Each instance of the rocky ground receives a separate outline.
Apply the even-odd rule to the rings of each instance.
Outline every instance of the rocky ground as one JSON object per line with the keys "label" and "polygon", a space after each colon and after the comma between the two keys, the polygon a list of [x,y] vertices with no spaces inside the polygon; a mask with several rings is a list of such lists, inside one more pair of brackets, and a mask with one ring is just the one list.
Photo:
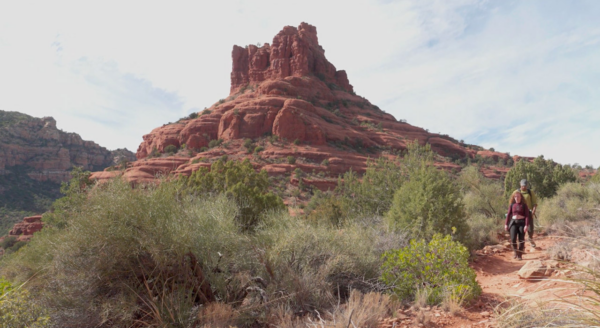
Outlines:
{"label": "rocky ground", "polygon": [[483,291],[481,297],[475,302],[467,306],[456,313],[452,314],[437,307],[418,308],[414,307],[399,309],[396,317],[383,319],[380,327],[384,328],[401,327],[445,327],[454,328],[483,327],[487,328],[498,327],[495,319],[498,305],[510,298],[516,298],[534,303],[554,299],[558,296],[566,296],[579,291],[573,285],[559,279],[571,274],[574,264],[556,261],[549,258],[546,250],[556,243],[559,237],[542,235],[536,238],[536,249],[528,245],[522,262],[515,260],[506,242],[495,247],[487,247],[478,252],[471,266],[477,273],[477,279]]}

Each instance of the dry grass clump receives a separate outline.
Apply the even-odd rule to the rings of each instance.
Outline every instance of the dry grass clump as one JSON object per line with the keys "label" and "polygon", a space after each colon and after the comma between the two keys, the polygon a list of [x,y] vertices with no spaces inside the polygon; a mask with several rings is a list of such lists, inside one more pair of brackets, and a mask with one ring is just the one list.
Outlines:
{"label": "dry grass clump", "polygon": [[572,308],[567,308],[555,303],[543,303],[529,304],[516,300],[510,300],[500,305],[497,309],[497,323],[499,328],[520,328],[543,327],[571,327],[576,328],[591,327],[587,321],[587,316]]}
{"label": "dry grass clump", "polygon": [[303,318],[295,318],[289,315],[289,311],[280,311],[280,315],[277,322],[273,323],[273,326],[284,328],[309,327],[328,328],[346,328],[350,327],[375,328],[379,326],[380,320],[388,316],[392,315],[393,311],[398,305],[388,295],[376,292],[371,292],[364,294],[358,291],[352,290],[349,298],[345,304],[339,305],[331,311],[317,314],[316,318],[307,317]]}
{"label": "dry grass clump", "polygon": [[600,184],[594,183],[590,183],[586,185],[582,185],[578,183],[568,183],[560,187],[555,196],[551,198],[542,200],[539,213],[539,223],[545,226],[549,227],[553,225],[568,222],[587,220],[597,217],[600,213]]}

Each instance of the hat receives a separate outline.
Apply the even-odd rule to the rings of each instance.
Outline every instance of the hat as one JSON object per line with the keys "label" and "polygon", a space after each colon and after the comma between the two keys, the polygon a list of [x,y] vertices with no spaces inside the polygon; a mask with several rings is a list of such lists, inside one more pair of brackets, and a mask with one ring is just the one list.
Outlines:
{"label": "hat", "polygon": [[527,185],[527,181],[526,179],[522,179],[520,182],[521,187],[522,186],[526,186]]}

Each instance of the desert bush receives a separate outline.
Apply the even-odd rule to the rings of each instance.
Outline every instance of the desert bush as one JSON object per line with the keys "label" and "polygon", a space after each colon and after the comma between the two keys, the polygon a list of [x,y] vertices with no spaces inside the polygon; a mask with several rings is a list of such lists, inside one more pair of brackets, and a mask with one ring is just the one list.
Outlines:
{"label": "desert bush", "polygon": [[465,300],[472,300],[481,293],[481,289],[476,280],[476,272],[468,266],[469,253],[466,247],[453,240],[451,236],[444,236],[436,233],[428,244],[423,240],[412,240],[409,246],[385,253],[382,268],[382,280],[392,288],[394,294],[402,300],[414,300],[418,290],[424,288],[427,292],[427,299],[429,304],[438,304],[444,299],[445,295],[458,295]]}
{"label": "desert bush", "polygon": [[176,153],[178,149],[177,146],[173,145],[169,145],[164,148],[164,152],[168,154],[172,154]]}
{"label": "desert bush", "polygon": [[467,246],[471,249],[479,249],[486,245],[496,244],[499,242],[498,237],[498,233],[502,233],[504,223],[501,219],[487,216],[480,214],[474,214],[468,218],[467,222],[470,228],[470,237]]}
{"label": "desert bush", "polygon": [[34,301],[30,294],[23,286],[15,287],[5,280],[0,277],[0,326],[8,328],[27,327],[35,328],[50,327],[52,326],[46,310]]}
{"label": "desert bush", "polygon": [[268,276],[273,283],[273,291],[282,290],[290,294],[294,312],[316,308],[326,309],[337,303],[341,296],[342,301],[348,297],[350,289],[356,289],[366,292],[376,289],[381,261],[381,252],[375,245],[381,245],[380,241],[391,235],[395,242],[393,246],[401,245],[406,241],[401,235],[386,231],[381,225],[374,227],[371,223],[354,223],[347,225],[342,229],[332,226],[316,226],[305,220],[299,220],[288,215],[272,216],[270,221],[266,221],[264,229],[259,229],[256,236],[261,249],[265,249],[264,261],[274,269]]}
{"label": "desert bush", "polygon": [[405,179],[403,172],[399,169],[400,164],[399,160],[389,160],[383,157],[376,160],[369,160],[367,163],[367,168],[361,179],[354,171],[349,171],[345,173],[338,183],[338,187],[336,191],[343,196],[344,205],[349,213],[354,216],[369,215],[382,215],[390,209],[394,193],[402,184]]}
{"label": "desert bush", "polygon": [[292,156],[288,156],[287,159],[288,164],[295,164],[296,162],[296,157]]}
{"label": "desert bush", "polygon": [[217,147],[221,145],[223,141],[222,139],[213,139],[215,140],[210,140],[208,144],[208,148],[212,148]]}
{"label": "desert bush", "polygon": [[539,223],[546,226],[568,222],[587,220],[600,215],[600,184],[591,183],[586,185],[582,185],[578,183],[568,183],[561,186],[554,197],[541,200],[539,215]]}
{"label": "desert bush", "polygon": [[0,243],[0,247],[6,250],[7,249],[13,247],[17,242],[17,238],[14,236],[6,236]]}
{"label": "desert bush", "polygon": [[503,195],[503,189],[500,182],[485,178],[476,167],[467,167],[461,171],[457,179],[457,182],[463,193],[463,202],[467,218],[467,222],[470,228],[470,248],[479,248],[487,244],[497,243],[497,233],[502,231],[504,215],[507,209],[507,204]]}
{"label": "desert bush", "polygon": [[258,153],[264,150],[264,147],[260,146],[256,146],[258,147],[254,148],[254,153]]}
{"label": "desert bush", "polygon": [[320,225],[324,224],[327,225],[332,225],[340,228],[346,221],[348,214],[344,205],[340,198],[330,194],[319,193],[319,200],[317,204],[310,204],[309,208],[304,211],[308,214],[307,219]]}
{"label": "desert bush", "polygon": [[[115,180],[88,190],[86,196],[79,199],[79,192],[69,196],[78,198],[77,202],[64,201],[69,207],[52,215],[61,216],[52,222],[63,222],[60,228],[49,224],[20,251],[2,258],[0,264],[0,274],[18,282],[28,281],[32,298],[45,309],[58,327],[132,326],[135,320],[139,325],[184,327],[199,324],[210,325],[217,318],[198,305],[219,301],[232,307],[241,320],[262,321],[273,306],[284,306],[294,313],[311,313],[332,311],[339,301],[348,298],[350,289],[357,289],[365,293],[382,289],[377,279],[381,274],[382,252],[405,246],[406,238],[400,233],[394,232],[378,219],[353,221],[340,228],[333,225],[316,225],[309,221],[292,217],[284,212],[268,211],[252,232],[242,231],[237,218],[241,210],[222,187],[223,193],[209,192],[188,193],[180,182],[163,181],[159,184],[133,189],[125,181]],[[237,175],[247,177],[243,167],[229,175],[231,182],[236,181]],[[219,179],[214,179],[212,186],[219,185]]]}
{"label": "desert bush", "polygon": [[394,197],[390,210],[385,215],[391,226],[408,231],[413,238],[423,238],[427,240],[431,239],[434,234],[439,233],[453,235],[455,239],[469,245],[469,227],[466,221],[460,192],[458,188],[445,171],[438,170],[433,165],[423,162],[419,166],[411,169],[410,178],[395,192]]}
{"label": "desert bush", "polygon": [[251,229],[257,224],[262,214],[267,211],[275,211],[284,209],[284,205],[282,201],[279,197],[268,190],[269,186],[268,176],[266,171],[256,172],[247,159],[242,162],[231,161],[225,162],[220,160],[212,164],[210,171],[205,168],[201,168],[193,173],[190,177],[182,177],[180,184],[188,188],[187,191],[199,194],[217,194],[224,193],[229,197],[235,201],[239,208],[237,219],[241,227],[246,230]]}
{"label": "desert bush", "polygon": [[[103,325],[129,326],[136,317],[143,322],[181,323],[191,319],[189,310],[208,299],[214,299],[213,293],[226,297],[226,277],[211,270],[221,265],[238,271],[246,266],[244,240],[234,219],[238,210],[224,195],[202,199],[178,196],[178,185],[164,182],[159,186],[149,186],[145,189],[132,190],[127,183],[117,180],[90,191],[84,203],[75,211],[63,212],[65,227],[59,231],[47,228],[37,233],[27,247],[3,260],[1,268],[3,273],[17,281],[29,281],[36,291],[36,297],[60,326],[93,327]],[[207,290],[206,281],[212,285]],[[44,286],[36,290],[35,286]]]}
{"label": "desert bush", "polygon": [[482,214],[491,218],[502,218],[508,207],[508,204],[503,196],[503,188],[500,182],[485,178],[476,167],[471,166],[462,170],[458,176],[457,181],[464,195],[463,200],[465,207],[465,211],[468,216],[478,214]]}
{"label": "desert bush", "polygon": [[538,156],[533,163],[526,161],[522,159],[513,166],[507,174],[505,180],[504,196],[508,199],[513,191],[519,188],[519,181],[522,179],[527,179],[531,186],[531,188],[539,197],[543,198],[550,197],[556,194],[559,186],[568,182],[575,182],[577,177],[572,169],[567,165],[560,165],[551,160],[545,160],[543,156]]}

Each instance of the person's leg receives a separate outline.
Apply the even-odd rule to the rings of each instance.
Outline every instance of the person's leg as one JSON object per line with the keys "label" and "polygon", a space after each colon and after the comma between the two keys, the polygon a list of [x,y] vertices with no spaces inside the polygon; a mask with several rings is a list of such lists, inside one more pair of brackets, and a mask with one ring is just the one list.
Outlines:
{"label": "person's leg", "polygon": [[533,239],[534,232],[533,215],[530,220],[527,233],[529,242],[531,247],[535,248],[536,246],[536,245]]}
{"label": "person's leg", "polygon": [[513,252],[514,256],[513,257],[514,259],[518,258],[518,247],[517,243],[518,227],[517,228],[516,224],[512,224],[510,230],[510,237],[511,245]]}
{"label": "person's leg", "polygon": [[525,233],[524,229],[525,225],[523,224],[518,226],[518,241],[519,245],[518,256],[518,260],[521,260],[524,252],[525,240]]}

